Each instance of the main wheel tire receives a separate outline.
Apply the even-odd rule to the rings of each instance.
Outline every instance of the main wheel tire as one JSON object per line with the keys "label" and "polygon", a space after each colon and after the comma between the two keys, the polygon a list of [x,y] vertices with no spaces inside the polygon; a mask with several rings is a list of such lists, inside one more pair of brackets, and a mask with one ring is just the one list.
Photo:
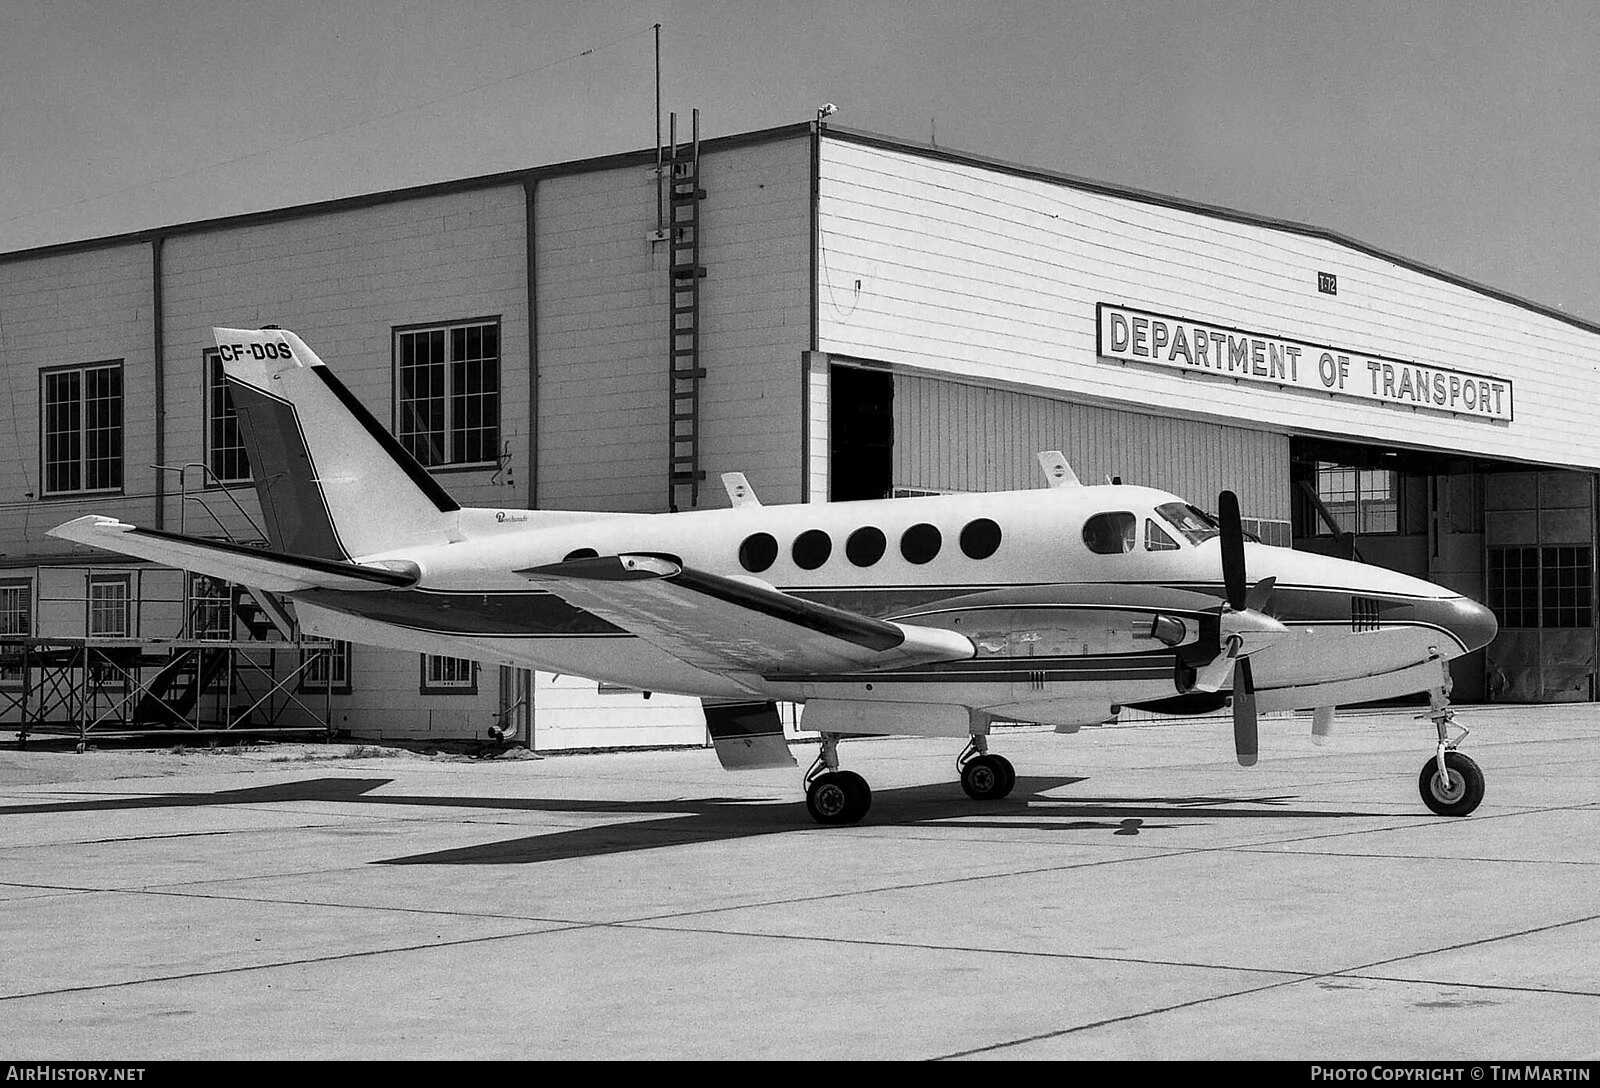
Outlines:
{"label": "main wheel tire", "polygon": [[850,812],[853,814],[844,822],[854,823],[864,818],[870,809],[872,801],[872,792],[866,780],[855,771],[836,771],[836,777],[844,783],[851,796]]}
{"label": "main wheel tire", "polygon": [[1450,751],[1445,754],[1446,779],[1441,780],[1437,772],[1437,757],[1431,758],[1423,767],[1419,777],[1419,791],[1426,806],[1434,813],[1445,816],[1465,816],[1474,811],[1482,801],[1485,789],[1483,773],[1473,759],[1459,752]]}
{"label": "main wheel tire", "polygon": [[998,798],[1008,797],[1015,787],[1017,775],[1014,767],[1010,761],[1003,756],[993,755],[991,757],[1003,773],[1004,779],[1002,792],[998,794]]}
{"label": "main wheel tire", "polygon": [[1014,784],[1015,776],[1009,762],[998,756],[985,754],[972,759],[962,768],[961,783],[964,790],[972,799],[982,801],[997,800],[1007,795]]}
{"label": "main wheel tire", "polygon": [[871,803],[871,793],[864,779],[852,771],[826,773],[817,777],[807,789],[806,800],[808,811],[817,822],[826,825],[839,825],[855,823],[864,816]]}

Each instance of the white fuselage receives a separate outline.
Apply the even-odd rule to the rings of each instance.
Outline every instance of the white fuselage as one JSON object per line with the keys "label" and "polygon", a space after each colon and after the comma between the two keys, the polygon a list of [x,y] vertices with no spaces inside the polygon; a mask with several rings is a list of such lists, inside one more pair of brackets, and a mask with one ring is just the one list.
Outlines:
{"label": "white fuselage", "polygon": [[[1114,706],[1158,702],[1175,696],[1174,658],[1199,638],[1201,624],[1224,597],[1219,540],[1203,531],[1189,533],[1159,510],[1184,501],[1156,489],[1108,485],[843,503],[770,506],[658,515],[463,509],[454,541],[359,557],[364,561],[405,560],[422,569],[415,588],[381,593],[314,591],[295,595],[302,623],[313,633],[380,645],[483,659],[595,678],[642,689],[720,698],[751,698],[750,685],[697,666],[568,605],[516,571],[560,562],[575,554],[659,553],[706,573],[756,581],[805,599],[863,614],[961,632],[976,648],[971,661],[850,675],[768,674],[758,695],[779,700],[841,699],[962,706],[1005,717],[1065,724],[1102,720]],[[1485,610],[1454,592],[1386,569],[1247,542],[1248,579],[1277,579],[1269,610],[1289,631],[1250,655],[1262,708],[1319,706],[1406,694],[1438,683],[1427,663],[1452,658],[1486,643],[1495,626]],[[1091,530],[1130,521],[1134,527],[1119,548]]]}

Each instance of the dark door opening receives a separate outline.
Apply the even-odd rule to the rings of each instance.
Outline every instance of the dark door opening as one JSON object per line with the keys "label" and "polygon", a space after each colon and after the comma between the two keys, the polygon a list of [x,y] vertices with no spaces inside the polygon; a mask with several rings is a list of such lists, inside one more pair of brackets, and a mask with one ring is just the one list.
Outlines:
{"label": "dark door opening", "polygon": [[830,370],[829,500],[844,501],[889,498],[893,485],[893,375],[886,371],[837,366]]}

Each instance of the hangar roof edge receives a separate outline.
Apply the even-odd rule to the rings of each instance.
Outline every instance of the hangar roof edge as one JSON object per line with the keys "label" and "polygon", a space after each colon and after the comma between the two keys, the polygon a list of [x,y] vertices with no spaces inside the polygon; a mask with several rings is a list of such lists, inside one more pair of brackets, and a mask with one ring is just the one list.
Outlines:
{"label": "hangar roof edge", "polygon": [[[1326,228],[1134,188],[887,135],[824,124],[823,136],[913,155],[964,164],[1127,200],[1164,206],[1214,218],[1321,239],[1600,336],[1600,324],[1368,244]],[[455,179],[169,225],[0,253],[0,265],[38,258],[123,245],[149,243],[180,235],[329,213],[389,203],[633,165],[653,164],[655,148],[650,148],[460,179]],[[702,140],[702,149],[711,151],[809,136],[818,126],[807,121]]]}
{"label": "hangar roof edge", "polygon": [[1592,333],[1600,334],[1600,324],[1360,241],[1327,228],[1085,178],[1064,173],[859,130],[825,126],[826,135],[847,141],[983,168],[1137,202],[1160,205],[1214,218],[1325,240],[1482,295],[1539,314]]}
{"label": "hangar roof edge", "polygon": [[[0,253],[0,264],[116,246],[141,244],[171,237],[349,210],[390,203],[621,167],[654,165],[655,148],[643,149],[464,178],[451,179],[395,189],[377,191],[141,229],[117,234],[79,239]],[[809,136],[814,126],[810,121],[701,140],[702,150],[720,150],[746,145]]]}

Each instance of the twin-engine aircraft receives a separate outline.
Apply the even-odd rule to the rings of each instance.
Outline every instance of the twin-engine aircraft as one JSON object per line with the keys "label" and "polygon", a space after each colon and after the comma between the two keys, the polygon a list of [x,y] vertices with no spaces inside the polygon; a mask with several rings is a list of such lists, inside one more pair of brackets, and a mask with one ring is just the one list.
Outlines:
{"label": "twin-engine aircraft", "polygon": [[821,752],[803,780],[809,812],[822,824],[852,824],[868,813],[872,791],[859,774],[839,768],[837,742],[843,734],[916,734],[967,741],[957,763],[964,791],[977,800],[1004,798],[1016,782],[1012,763],[988,749],[993,722],[1045,723],[1065,733],[1112,718],[1122,706],[1189,715],[1231,705],[1238,762],[1256,762],[1258,711],[1311,709],[1316,740],[1330,733],[1335,705],[1428,692],[1438,742],[1418,781],[1423,802],[1436,814],[1467,815],[1481,802],[1484,776],[1451,735],[1448,661],[1488,644],[1497,631],[1491,612],[1457,593],[1388,570],[1246,541],[1235,495],[1222,492],[1216,519],[1170,493],[1132,485],[1082,485],[1060,453],[1040,454],[1050,488],[827,504],[762,506],[741,474],[725,476],[731,509],[650,515],[462,508],[291,331],[214,329],[250,459],[271,546],[259,548],[194,538],[90,514],[53,529],[52,535],[288,596],[303,630],[318,636],[586,676],[629,687],[701,697],[716,752],[726,768],[794,766],[775,703],[805,703],[804,726],[821,734]]}

